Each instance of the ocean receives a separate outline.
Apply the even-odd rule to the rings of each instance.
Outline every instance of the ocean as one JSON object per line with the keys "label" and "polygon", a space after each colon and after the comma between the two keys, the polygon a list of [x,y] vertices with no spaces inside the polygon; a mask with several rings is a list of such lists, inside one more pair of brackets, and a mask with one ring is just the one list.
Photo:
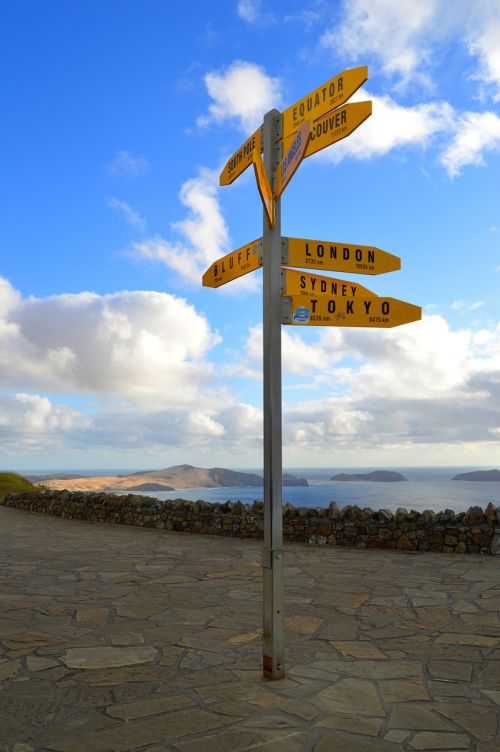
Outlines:
{"label": "ocean", "polygon": [[[375,468],[292,468],[285,471],[307,479],[311,485],[307,487],[283,487],[283,502],[303,507],[326,507],[334,500],[341,507],[351,504],[376,510],[384,508],[394,511],[399,507],[421,511],[428,509],[439,511],[452,508],[455,512],[466,511],[471,505],[485,508],[490,501],[496,506],[500,506],[500,482],[452,481],[454,474],[480,469],[476,467],[460,467],[384,468],[398,471],[409,480],[400,482],[331,482],[327,479],[338,473],[363,473],[371,471]],[[239,500],[246,503],[264,499],[260,487],[238,487],[234,488],[206,488],[161,492],[148,492],[147,495],[163,500],[171,499],[202,500],[213,503]],[[263,473],[257,469],[250,470],[246,472]]]}

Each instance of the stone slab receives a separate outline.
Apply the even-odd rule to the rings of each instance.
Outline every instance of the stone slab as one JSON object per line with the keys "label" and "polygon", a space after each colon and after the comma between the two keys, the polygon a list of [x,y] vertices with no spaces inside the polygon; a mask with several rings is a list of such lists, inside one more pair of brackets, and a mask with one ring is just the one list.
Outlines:
{"label": "stone slab", "polygon": [[470,741],[468,737],[462,734],[455,733],[423,731],[416,734],[410,742],[411,748],[417,750],[470,750]]}
{"label": "stone slab", "polygon": [[398,703],[400,702],[430,700],[427,690],[420,679],[410,678],[408,679],[401,679],[383,680],[378,683],[384,703]]}
{"label": "stone slab", "polygon": [[138,646],[136,647],[100,647],[78,648],[69,649],[61,658],[69,668],[90,669],[117,668],[153,662],[159,652],[152,646]]}
{"label": "stone slab", "polygon": [[161,742],[166,743],[175,738],[204,731],[224,725],[224,720],[218,715],[199,709],[169,713],[139,721],[134,721],[95,733],[81,735],[76,739],[52,743],[51,748],[60,752],[110,752],[122,752],[147,745]]}
{"label": "stone slab", "polygon": [[379,699],[373,683],[365,679],[347,678],[340,680],[335,684],[320,691],[314,696],[314,703],[327,712],[351,713],[354,707],[360,716],[369,716],[384,717],[385,713]]}
{"label": "stone slab", "polygon": [[308,736],[306,732],[287,730],[265,731],[251,730],[247,728],[243,730],[226,731],[215,736],[206,736],[196,740],[176,743],[174,748],[182,752],[236,752],[271,752],[301,752]]}

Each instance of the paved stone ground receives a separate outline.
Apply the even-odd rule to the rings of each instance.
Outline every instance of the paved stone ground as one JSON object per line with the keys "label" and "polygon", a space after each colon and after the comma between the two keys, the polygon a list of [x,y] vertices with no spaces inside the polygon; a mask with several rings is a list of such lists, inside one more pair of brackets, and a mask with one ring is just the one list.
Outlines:
{"label": "paved stone ground", "polygon": [[0,752],[124,752],[128,750],[154,752],[385,752],[431,750],[500,752],[500,561],[495,557],[359,550],[290,544],[286,546],[287,679],[274,683],[261,680],[261,543],[65,520],[0,508]]}

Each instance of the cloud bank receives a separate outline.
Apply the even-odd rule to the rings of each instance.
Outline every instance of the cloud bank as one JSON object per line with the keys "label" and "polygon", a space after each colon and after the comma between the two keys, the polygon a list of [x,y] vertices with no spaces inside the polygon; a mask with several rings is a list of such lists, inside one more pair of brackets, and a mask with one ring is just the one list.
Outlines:
{"label": "cloud bank", "polygon": [[[190,451],[209,456],[239,456],[241,465],[258,465],[262,444],[262,415],[259,396],[254,404],[245,404],[236,395],[243,382],[262,380],[261,325],[252,326],[240,355],[224,354],[225,367],[217,366],[216,348],[223,344],[220,335],[212,330],[204,317],[183,299],[165,293],[123,292],[102,296],[92,293],[23,299],[7,280],[0,279],[0,435],[5,453],[58,451],[81,456],[94,451],[183,452],[188,461]],[[455,453],[499,451],[500,423],[500,324],[480,330],[452,329],[441,315],[428,315],[420,322],[390,330],[326,329],[313,333],[283,328],[284,451],[326,465],[333,445],[342,453],[373,450],[398,452],[453,448]]]}

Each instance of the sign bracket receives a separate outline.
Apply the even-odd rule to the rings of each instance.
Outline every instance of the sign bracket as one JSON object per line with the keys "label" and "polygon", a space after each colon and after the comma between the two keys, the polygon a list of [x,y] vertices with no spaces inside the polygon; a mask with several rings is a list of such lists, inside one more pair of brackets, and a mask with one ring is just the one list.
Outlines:
{"label": "sign bracket", "polygon": [[282,296],[282,324],[292,324],[292,298],[289,296]]}
{"label": "sign bracket", "polygon": [[286,265],[288,264],[289,254],[289,241],[288,237],[281,237],[281,264]]}

